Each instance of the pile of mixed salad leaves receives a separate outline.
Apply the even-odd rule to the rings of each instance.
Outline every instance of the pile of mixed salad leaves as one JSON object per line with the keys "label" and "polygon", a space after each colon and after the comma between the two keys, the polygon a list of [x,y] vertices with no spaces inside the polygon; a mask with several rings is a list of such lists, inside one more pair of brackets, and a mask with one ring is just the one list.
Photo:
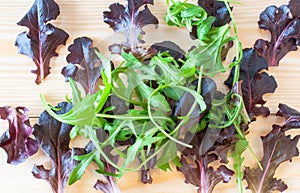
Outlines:
{"label": "pile of mixed salad leaves", "polygon": [[[97,167],[96,172],[104,176],[105,180],[97,180],[94,188],[105,193],[114,193],[121,192],[115,181],[126,172],[140,170],[142,183],[152,183],[151,170],[157,167],[165,171],[171,170],[174,165],[185,177],[185,182],[194,185],[199,193],[213,192],[214,187],[221,182],[228,183],[234,174],[239,192],[244,192],[243,179],[247,184],[247,188],[256,193],[263,193],[287,190],[287,185],[280,179],[274,178],[275,171],[281,163],[299,155],[297,145],[300,135],[293,138],[285,133],[289,130],[300,128],[300,112],[280,103],[277,115],[287,119],[282,125],[273,125],[271,131],[265,136],[261,137],[263,146],[263,157],[259,161],[245,137],[249,130],[249,124],[259,116],[269,116],[270,110],[264,105],[263,94],[275,92],[277,85],[274,77],[268,74],[268,66],[278,66],[280,61],[288,52],[297,50],[300,41],[300,3],[296,0],[290,0],[289,5],[269,6],[260,14],[259,27],[270,32],[271,40],[257,40],[252,48],[242,49],[229,0],[199,0],[197,5],[189,2],[167,1],[168,8],[164,20],[172,28],[185,28],[195,43],[187,52],[171,41],[159,42],[147,47],[143,45],[144,27],[148,25],[158,25],[158,20],[150,11],[148,4],[154,4],[153,0],[129,0],[126,5],[115,3],[111,4],[108,11],[103,12],[104,20],[114,32],[124,34],[127,40],[123,42],[117,42],[109,47],[112,54],[121,55],[122,62],[115,63],[104,56],[88,37],[79,37],[68,47],[67,64],[62,70],[62,74],[70,84],[73,96],[55,106],[48,105],[43,96],[41,98],[45,111],[41,113],[38,123],[31,127],[29,122],[28,109],[24,107],[15,108],[8,106],[0,107],[0,118],[9,121],[9,129],[0,137],[0,145],[8,154],[7,162],[11,164],[20,164],[41,149],[48,155],[52,162],[52,169],[47,169],[42,165],[34,165],[32,173],[36,178],[48,181],[54,193],[63,193],[67,183],[71,185],[80,179],[89,165],[94,162]],[[38,69],[33,71],[37,76],[35,83],[40,84],[44,78],[50,74],[50,58],[57,56],[56,50],[58,46],[65,45],[69,36],[65,31],[54,26],[49,22],[56,19],[60,13],[58,4],[52,0],[36,0],[27,14],[20,20],[19,25],[28,27],[29,31],[19,34],[15,43],[20,53],[32,58]],[[243,151],[249,149],[257,163],[257,168],[244,167]],[[227,90],[218,89],[215,77],[230,70],[229,76],[225,83]],[[89,141],[85,147],[69,148],[70,141],[81,135]],[[224,62],[230,49],[234,50],[235,58],[229,65]],[[233,165],[228,164],[231,158]]]}

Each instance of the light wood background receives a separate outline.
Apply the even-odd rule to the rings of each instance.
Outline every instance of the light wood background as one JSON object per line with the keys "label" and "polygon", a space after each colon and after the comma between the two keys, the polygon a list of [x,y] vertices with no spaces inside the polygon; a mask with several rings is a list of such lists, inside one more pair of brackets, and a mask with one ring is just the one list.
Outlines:
{"label": "light wood background", "polygon": [[[15,24],[25,15],[33,3],[33,0],[0,0],[0,106],[25,106],[30,109],[31,123],[36,123],[36,118],[43,110],[39,97],[40,92],[44,94],[48,102],[54,105],[65,98],[66,93],[70,93],[69,85],[64,82],[64,78],[60,73],[62,67],[66,65],[65,57],[67,53],[67,46],[71,44],[76,37],[87,36],[93,39],[96,45],[103,53],[107,53],[107,45],[116,40],[114,33],[103,21],[102,12],[108,10],[108,6],[115,1],[91,0],[57,0],[61,10],[59,18],[52,23],[68,32],[70,36],[65,47],[61,46],[58,50],[60,56],[51,60],[51,73],[39,87],[34,83],[35,75],[29,72],[36,67],[29,58],[23,55],[19,55],[14,43],[17,35],[27,29]],[[278,88],[275,93],[264,97],[268,100],[267,104],[270,108],[273,115],[266,119],[260,118],[258,122],[253,123],[248,138],[258,157],[262,157],[260,136],[265,134],[270,130],[273,123],[280,124],[283,120],[274,116],[277,110],[278,103],[282,102],[300,110],[300,51],[288,54],[281,62],[280,67],[271,68],[268,72],[274,75],[278,83]],[[33,163],[42,164],[48,160],[41,151],[22,164],[17,166],[7,165],[5,152],[1,149],[0,154],[0,193],[20,193],[50,193],[51,189],[45,181],[36,179],[31,174]],[[165,173],[154,169],[153,174],[154,181],[152,185],[140,184],[138,173],[127,173],[118,183],[123,193],[136,193],[140,192],[149,193],[192,193],[196,192],[192,186],[184,183],[183,177],[180,173],[174,172]],[[268,38],[269,34],[258,29],[257,21],[260,13],[269,5],[273,4],[278,5],[287,4],[289,0],[240,0],[241,5],[234,5],[234,13],[238,28],[239,35],[244,48],[252,46],[258,37]],[[149,6],[154,15],[158,17],[160,22],[158,31],[153,30],[153,26],[147,28],[149,36],[145,35],[145,40],[149,43],[167,39],[175,41],[186,49],[190,46],[186,31],[167,28],[163,22],[163,18],[166,8],[164,0],[157,0],[154,6]],[[289,187],[286,193],[295,193],[300,191],[300,156],[293,159],[292,163],[288,162],[281,165],[275,175],[283,179]],[[93,167],[89,167],[82,180],[71,186],[66,187],[66,193],[97,192],[92,187],[99,176],[93,171]],[[215,192],[231,193],[237,191],[234,177],[229,184],[221,184],[216,187]],[[7,129],[7,122],[0,120],[0,135]],[[245,165],[250,166],[254,165],[253,159],[246,153]],[[298,131],[294,131],[290,134],[295,135]],[[225,80],[224,76],[219,79]]]}

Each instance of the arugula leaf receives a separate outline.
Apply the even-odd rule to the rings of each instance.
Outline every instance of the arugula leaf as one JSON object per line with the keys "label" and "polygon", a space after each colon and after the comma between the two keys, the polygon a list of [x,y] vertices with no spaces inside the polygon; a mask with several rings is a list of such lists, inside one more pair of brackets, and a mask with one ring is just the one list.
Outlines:
{"label": "arugula leaf", "polygon": [[[120,32],[126,34],[126,42],[122,42],[121,44],[114,44],[109,47],[111,52],[117,54],[121,54],[123,50],[132,52],[136,56],[140,56],[144,51],[138,47],[138,44],[145,42],[141,38],[141,36],[146,33],[141,29],[145,26],[151,24],[157,25],[158,21],[156,17],[151,13],[147,5],[148,4],[154,4],[153,0],[128,0],[127,6],[125,7],[119,3],[115,3],[110,5],[110,11],[103,12],[104,22],[108,24],[116,32]],[[141,10],[142,6],[145,9]]]}
{"label": "arugula leaf", "polygon": [[[268,65],[266,61],[263,57],[259,56],[257,50],[247,48],[243,50],[243,56],[241,60],[240,67],[240,73],[239,80],[242,81],[241,87],[243,99],[245,104],[246,109],[250,117],[259,116],[259,115],[268,116],[270,113],[269,109],[263,105],[267,102],[263,100],[263,95],[267,93],[273,93],[277,87],[277,84],[273,76],[268,75],[264,70],[268,70]],[[226,85],[231,88],[235,68],[233,68],[229,77],[225,82]]]}
{"label": "arugula leaf", "polygon": [[[42,149],[47,155],[51,160],[52,165],[51,169],[47,169],[42,165],[35,165],[32,171],[33,175],[37,178],[46,180],[50,184],[52,189],[54,193],[63,193],[65,186],[72,171],[76,166],[79,163],[71,157],[74,155],[80,155],[84,153],[84,149],[74,148],[76,149],[70,149],[69,146],[70,139],[69,134],[72,128],[72,126],[58,121],[49,115],[47,111],[44,111],[40,116],[39,123],[34,125],[34,133],[33,133],[36,138],[38,143]],[[58,104],[57,108],[61,109],[55,113],[62,114],[68,112],[73,106],[69,103],[63,102]]]}
{"label": "arugula leaf", "polygon": [[280,116],[285,118],[286,120],[282,126],[284,131],[291,129],[300,128],[300,112],[284,104],[279,103],[279,110],[276,114],[276,116]]}
{"label": "arugula leaf", "polygon": [[229,25],[225,25],[221,27],[212,27],[209,32],[206,33],[206,40],[200,40],[200,45],[196,48],[189,52],[187,56],[187,63],[195,63],[197,67],[198,66],[203,66],[203,70],[205,75],[212,76],[220,72],[225,72],[226,70],[223,65],[222,61],[224,57],[223,46],[224,48],[225,44],[229,42],[230,33],[230,29]]}
{"label": "arugula leaf", "polygon": [[264,30],[268,30],[271,36],[271,40],[269,41],[261,39],[257,40],[254,47],[267,61],[269,66],[278,66],[280,61],[288,52],[297,50],[299,45],[300,35],[300,18],[299,20],[300,13],[298,9],[299,5],[299,2],[295,0],[291,0],[288,5],[283,5],[279,7],[273,5],[266,8],[260,15],[260,19],[258,23],[260,28]]}
{"label": "arugula leaf", "polygon": [[102,65],[100,60],[96,54],[97,48],[93,47],[93,41],[89,38],[85,37],[81,37],[74,40],[74,44],[70,45],[68,49],[70,53],[67,57],[67,61],[69,64],[63,68],[61,73],[65,76],[67,82],[69,77],[76,81],[80,83],[86,93],[93,94],[95,93],[96,85],[97,82],[101,76]]}
{"label": "arugula leaf", "polygon": [[18,35],[15,44],[17,46],[20,53],[26,55],[32,59],[36,65],[38,69],[31,71],[37,75],[36,84],[40,84],[45,77],[50,74],[50,62],[51,58],[58,55],[55,51],[59,45],[65,45],[67,40],[69,36],[66,32],[61,29],[55,27],[48,22],[57,18],[60,12],[59,7],[54,0],[36,0],[31,8],[28,12],[17,24],[21,26],[25,26],[29,28],[29,32],[24,32]]}
{"label": "arugula leaf", "polygon": [[14,108],[10,106],[0,107],[0,118],[8,121],[9,125],[9,129],[0,137],[0,147],[4,149],[8,155],[7,159],[7,163],[13,164],[17,165],[25,161],[29,157],[36,153],[38,149],[38,145],[36,141],[28,136],[32,135],[33,129],[29,124],[28,109],[25,107],[20,107]]}
{"label": "arugula leaf", "polygon": [[245,171],[245,175],[244,177],[248,184],[248,188],[254,193],[271,193],[274,191],[278,191],[282,192],[287,189],[287,185],[280,179],[273,178],[276,170],[280,164],[286,161],[292,161],[292,158],[299,155],[299,152],[297,146],[298,142],[300,138],[300,134],[291,139],[290,135],[286,136],[284,131],[281,127],[277,125],[273,125],[273,129],[265,136],[261,137],[263,145],[263,157],[261,161],[262,167],[263,165],[263,170],[256,168],[252,168],[246,167]]}
{"label": "arugula leaf", "polygon": [[240,139],[236,144],[235,146],[235,150],[233,151],[232,155],[231,155],[234,160],[234,162],[233,166],[236,176],[236,182],[239,188],[239,191],[240,193],[243,192],[242,186],[242,182],[244,175],[244,173],[242,169],[243,163],[245,159],[246,158],[242,157],[242,153],[245,151],[248,146],[248,141],[244,139]]}

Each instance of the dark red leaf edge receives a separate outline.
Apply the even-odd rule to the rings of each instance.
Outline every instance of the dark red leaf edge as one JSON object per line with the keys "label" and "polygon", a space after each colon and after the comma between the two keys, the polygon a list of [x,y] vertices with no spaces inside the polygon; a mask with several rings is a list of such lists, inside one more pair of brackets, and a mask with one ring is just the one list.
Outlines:
{"label": "dark red leaf edge", "polygon": [[142,48],[138,47],[138,43],[145,43],[141,38],[141,36],[146,33],[142,29],[144,26],[152,24],[156,25],[158,24],[158,20],[151,12],[147,5],[148,4],[154,4],[154,0],[127,0],[128,2],[126,7],[118,3],[110,4],[110,11],[103,11],[104,22],[106,23],[116,32],[124,33],[126,36],[126,42],[122,42],[121,44],[114,44],[109,47],[110,51],[115,54],[120,54],[122,50],[131,51],[134,55],[139,56],[144,55],[146,51]]}
{"label": "dark red leaf edge", "polygon": [[284,117],[286,120],[282,126],[283,130],[285,131],[291,129],[299,129],[300,127],[300,112],[292,108],[287,105],[280,103],[278,107],[279,107],[279,111],[275,114],[278,116]]}
{"label": "dark red leaf edge", "polygon": [[97,56],[95,52],[99,50],[93,46],[93,42],[90,38],[86,37],[81,37],[75,39],[73,43],[68,48],[69,53],[66,58],[68,65],[63,68],[61,74],[62,72],[67,82],[69,77],[79,83],[83,88],[86,93],[92,94],[97,90],[95,90],[97,82],[101,76],[101,69],[102,67],[100,59]]}
{"label": "dark red leaf edge", "polygon": [[67,40],[69,36],[66,32],[59,28],[54,27],[53,25],[48,22],[57,18],[60,13],[58,4],[53,0],[36,0],[33,5],[28,12],[17,24],[21,26],[29,27],[29,32],[23,32],[19,34],[14,45],[18,47],[19,53],[26,55],[32,59],[38,68],[31,72],[37,75],[36,81],[35,79],[36,84],[40,84],[45,77],[50,74],[50,61],[52,57],[58,56],[56,50],[59,45],[65,45]]}
{"label": "dark red leaf edge", "polygon": [[[67,124],[61,123],[44,111],[40,116],[39,123],[34,125],[34,134],[40,147],[51,160],[52,165],[50,169],[46,169],[43,165],[34,165],[32,170],[32,174],[37,178],[46,180],[50,185],[52,189],[53,193],[63,193],[66,184],[71,173],[73,169],[77,166],[78,162],[71,157],[74,155],[81,155],[86,152],[84,149],[76,148],[70,149],[69,146],[70,139],[69,135],[72,128],[72,126]],[[58,104],[57,108],[61,109],[55,113],[63,114],[69,111],[73,106],[69,103],[63,102]]]}
{"label": "dark red leaf edge", "polygon": [[286,161],[292,161],[292,158],[299,155],[299,151],[297,147],[298,142],[300,138],[300,135],[298,135],[293,138],[292,139],[290,135],[286,135],[283,128],[277,125],[273,125],[273,129],[265,136],[261,137],[263,145],[263,157],[261,162],[263,169],[262,171],[260,168],[252,168],[246,167],[245,172],[244,178],[247,182],[248,186],[246,187],[254,193],[271,193],[275,191],[279,191],[282,192],[287,189],[287,185],[280,179],[274,178],[274,175],[279,165]]}
{"label": "dark red leaf edge", "polygon": [[279,7],[273,5],[266,8],[260,15],[260,19],[258,23],[260,28],[264,30],[268,30],[271,35],[270,41],[261,39],[258,39],[255,43],[254,47],[267,61],[269,66],[278,66],[281,59],[289,52],[298,50],[299,43],[300,37],[300,13],[299,9],[300,5],[300,2],[296,0],[291,0],[288,5],[283,5]]}
{"label": "dark red leaf edge", "polygon": [[36,153],[38,149],[38,145],[36,141],[30,137],[34,129],[30,126],[28,114],[28,109],[25,107],[20,107],[14,108],[10,106],[5,106],[0,108],[0,118],[8,121],[9,125],[8,129],[0,138],[0,147],[4,149],[8,155],[7,159],[7,163],[16,165],[22,163],[29,157]]}

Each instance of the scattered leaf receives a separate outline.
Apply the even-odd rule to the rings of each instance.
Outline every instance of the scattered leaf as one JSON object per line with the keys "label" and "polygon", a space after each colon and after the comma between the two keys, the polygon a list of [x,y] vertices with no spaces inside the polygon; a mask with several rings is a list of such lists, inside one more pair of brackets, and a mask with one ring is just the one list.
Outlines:
{"label": "scattered leaf", "polygon": [[296,135],[292,140],[290,135],[286,136],[285,133],[281,127],[277,125],[273,125],[273,129],[265,136],[261,137],[263,145],[263,157],[261,163],[263,170],[256,168],[252,168],[246,167],[244,179],[248,182],[248,188],[254,193],[271,193],[275,191],[279,191],[282,192],[287,189],[287,185],[280,179],[273,178],[276,171],[280,164],[286,161],[292,161],[292,158],[299,155],[299,152],[297,146],[300,136],[300,135]]}
{"label": "scattered leaf", "polygon": [[266,8],[260,15],[260,19],[258,23],[260,28],[264,30],[268,30],[271,36],[271,40],[269,41],[261,39],[257,40],[254,47],[259,53],[262,56],[266,59],[269,66],[278,66],[280,61],[288,52],[297,50],[299,45],[300,35],[300,18],[299,20],[300,13],[298,9],[299,5],[299,1],[295,0],[291,0],[289,5],[283,5],[279,7],[272,5]]}
{"label": "scattered leaf", "polygon": [[[148,8],[147,4],[154,4],[153,0],[128,0],[128,3],[126,7],[118,3],[110,4],[110,11],[103,12],[104,18],[104,22],[108,24],[116,32],[120,32],[126,35],[126,42],[122,42],[121,44],[115,44],[111,45],[109,49],[113,53],[117,54],[121,54],[122,50],[128,50],[135,54],[133,55],[140,56],[144,49],[138,48],[138,44],[145,42],[141,38],[141,36],[146,33],[141,29],[145,26],[151,24],[157,25],[158,21],[156,17],[151,13],[149,8]],[[144,8],[142,11],[142,7]]]}
{"label": "scattered leaf", "polygon": [[[40,115],[38,124],[34,125],[35,132],[33,133],[37,140],[37,141],[42,149],[51,160],[52,164],[51,169],[47,169],[42,165],[35,165],[32,171],[33,175],[37,178],[46,180],[50,184],[52,189],[54,193],[63,193],[70,174],[73,169],[79,162],[75,160],[71,157],[75,155],[80,155],[84,153],[84,149],[70,149],[69,146],[70,139],[69,135],[72,128],[72,126],[58,121],[52,117],[45,111]],[[72,104],[63,102],[58,104],[57,108],[61,109],[55,113],[63,114],[69,111],[72,107]]]}
{"label": "scattered leaf", "polygon": [[4,149],[8,155],[7,159],[7,163],[13,164],[17,165],[25,161],[29,157],[36,153],[38,149],[38,145],[36,141],[28,136],[32,135],[33,129],[30,125],[29,118],[27,114],[28,110],[26,107],[20,107],[14,108],[10,106],[0,107],[0,118],[8,121],[9,125],[9,129],[0,137],[0,147]]}
{"label": "scattered leaf", "polygon": [[93,46],[93,42],[90,38],[84,37],[75,39],[73,44],[69,46],[68,51],[69,49],[70,53],[67,57],[68,65],[62,69],[62,73],[65,77],[67,82],[69,77],[76,81],[80,83],[86,93],[94,94],[96,87],[97,82],[101,76],[101,70],[102,66],[100,60],[95,52],[99,50]]}
{"label": "scattered leaf", "polygon": [[36,84],[40,84],[45,77],[50,74],[50,61],[52,57],[58,56],[56,50],[59,45],[65,45],[67,40],[69,36],[66,32],[61,29],[55,27],[48,22],[57,18],[60,13],[58,4],[53,0],[36,0],[31,8],[28,12],[18,23],[18,25],[28,27],[30,32],[24,32],[18,35],[15,44],[17,46],[20,53],[26,55],[32,59],[36,65],[38,69],[31,71],[37,75]]}
{"label": "scattered leaf", "polygon": [[278,116],[284,117],[286,120],[282,126],[284,131],[295,128],[300,128],[300,112],[284,104],[279,103],[279,111],[275,114]]}
{"label": "scattered leaf", "polygon": [[[277,84],[273,76],[269,75],[264,71],[268,69],[268,65],[266,61],[263,57],[259,56],[257,51],[253,49],[243,49],[243,57],[240,64],[240,76],[239,78],[242,82],[241,86],[242,94],[246,109],[250,117],[262,115],[267,117],[270,113],[269,109],[263,105],[267,102],[263,100],[263,95],[269,93],[273,93],[277,87]],[[231,88],[235,68],[233,68],[229,77],[224,83]]]}

